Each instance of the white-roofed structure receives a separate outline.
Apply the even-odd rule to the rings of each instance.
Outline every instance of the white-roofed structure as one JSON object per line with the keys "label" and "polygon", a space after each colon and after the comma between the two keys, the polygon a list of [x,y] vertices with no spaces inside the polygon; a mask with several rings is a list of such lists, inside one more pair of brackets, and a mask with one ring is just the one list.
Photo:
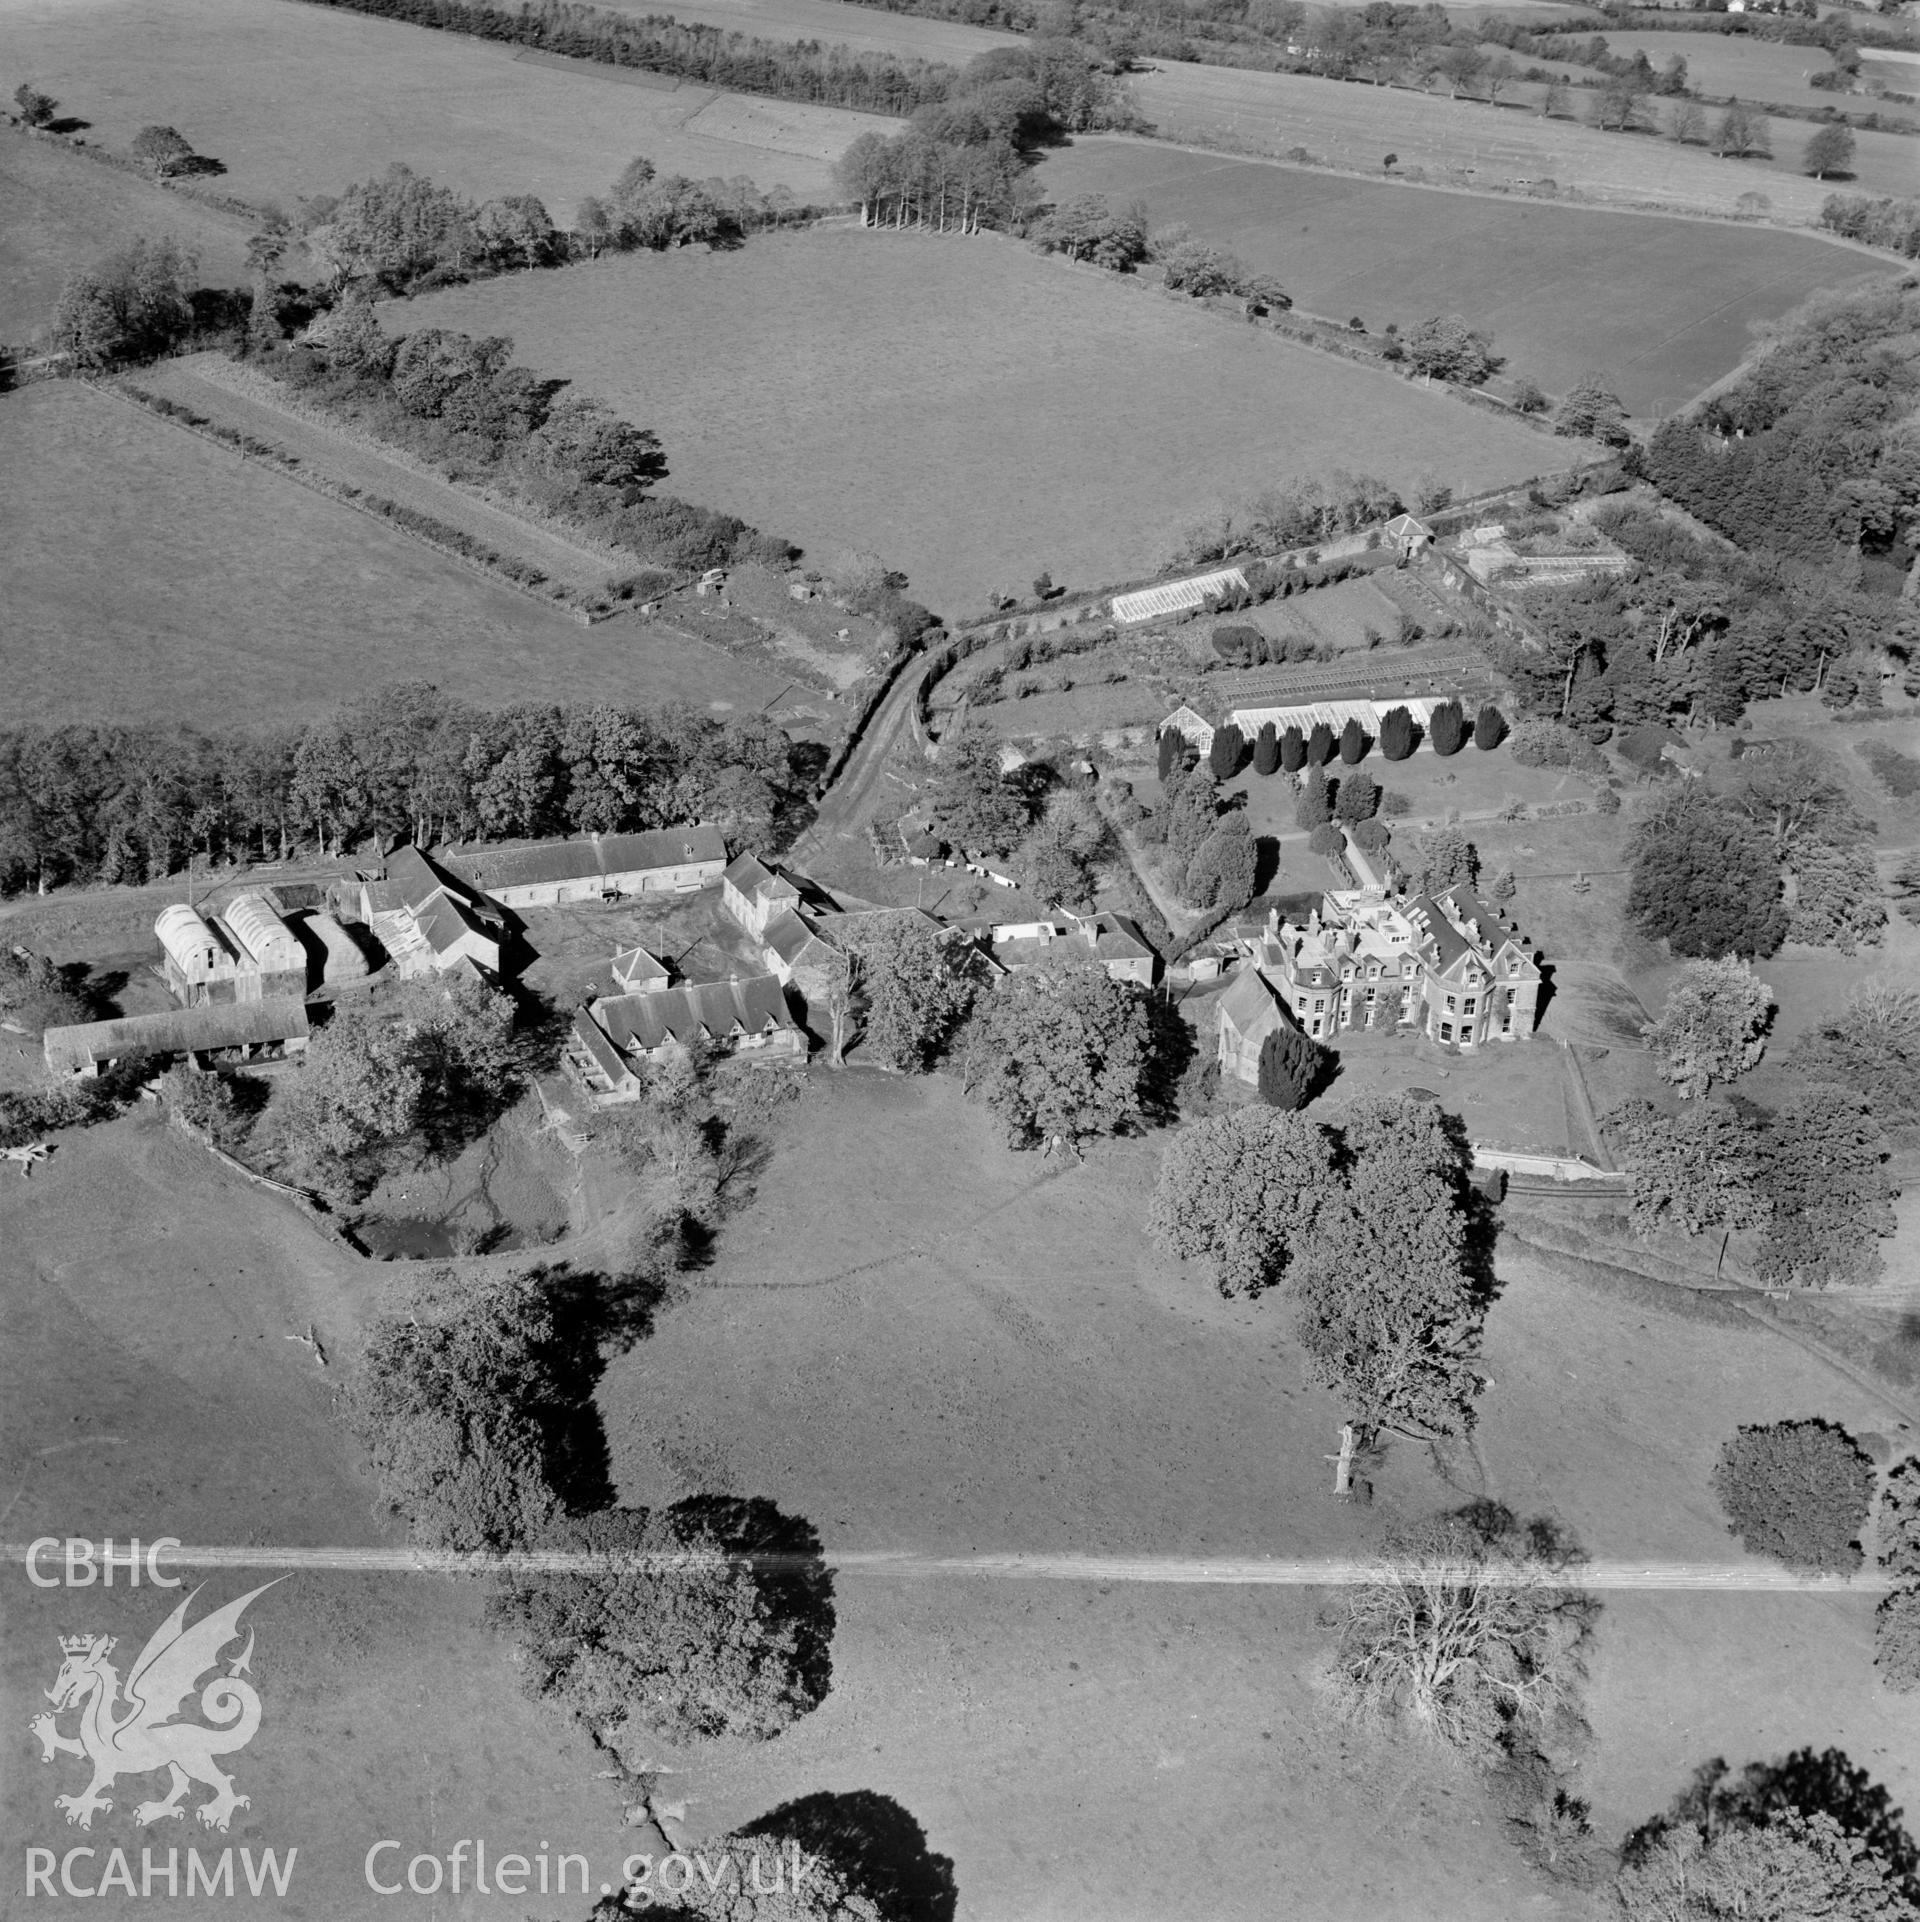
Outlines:
{"label": "white-roofed structure", "polygon": [[1231,710],[1228,716],[1249,742],[1270,721],[1278,734],[1296,726],[1305,736],[1317,725],[1325,723],[1337,738],[1349,719],[1358,719],[1370,737],[1377,740],[1384,715],[1395,708],[1405,708],[1422,730],[1422,746],[1432,711],[1444,704],[1444,697],[1401,697],[1382,699],[1361,699],[1285,705],[1240,706]]}
{"label": "white-roofed structure", "polygon": [[[193,909],[181,902],[163,908],[154,925],[162,950],[162,970],[170,990],[185,1006],[213,999],[235,999],[232,986],[240,958],[230,943]],[[224,985],[226,993],[217,995],[212,992],[216,985]]]}
{"label": "white-roofed structure", "polygon": [[170,991],[184,1007],[304,997],[308,973],[305,950],[288,925],[259,892],[237,896],[221,917],[205,916],[183,903],[170,904],[157,916],[154,927],[162,952],[161,973]]}
{"label": "white-roofed structure", "polygon": [[1231,590],[1247,591],[1248,584],[1242,569],[1234,567],[1114,596],[1112,603],[1113,619],[1122,624],[1137,624],[1202,607],[1210,596],[1222,595]]}
{"label": "white-roofed structure", "polygon": [[243,969],[240,979],[244,986],[238,998],[246,1000],[304,995],[307,983],[306,952],[291,928],[259,892],[252,892],[236,896],[227,906],[222,918],[226,929],[252,967]]}

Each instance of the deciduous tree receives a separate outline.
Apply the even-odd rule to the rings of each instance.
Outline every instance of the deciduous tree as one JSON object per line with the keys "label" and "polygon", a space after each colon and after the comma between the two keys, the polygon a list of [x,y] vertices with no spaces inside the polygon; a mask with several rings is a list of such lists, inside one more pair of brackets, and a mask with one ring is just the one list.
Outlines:
{"label": "deciduous tree", "polygon": [[1743,1426],[1723,1448],[1713,1475],[1713,1487],[1731,1518],[1731,1528],[1750,1552],[1771,1555],[1795,1568],[1819,1572],[1852,1572],[1863,1563],[1859,1541],[1870,1511],[1875,1478],[1872,1462],[1843,1428],[1821,1419]]}
{"label": "deciduous tree", "polygon": [[1830,122],[1820,127],[1809,137],[1803,150],[1802,171],[1823,181],[1833,174],[1843,174],[1850,171],[1856,148],[1855,136],[1851,128],[1839,122]]}
{"label": "deciduous tree", "polygon": [[1721,1918],[1754,1918],[1754,1922],[1792,1922],[1817,1916],[1825,1922],[1897,1922],[1910,1906],[1901,1897],[1884,1861],[1862,1839],[1845,1833],[1833,1816],[1788,1810],[1763,1824],[1737,1821],[1709,1835],[1690,1825],[1662,1835],[1643,1858],[1620,1871],[1615,1890],[1627,1922],[1721,1922]]}
{"label": "deciduous tree", "polygon": [[185,170],[197,157],[190,143],[173,127],[149,124],[137,133],[130,146],[130,153],[158,177],[169,177]]}
{"label": "deciduous tree", "polygon": [[1633,1190],[1630,1217],[1637,1232],[1648,1233],[1675,1220],[1692,1236],[1711,1229],[1750,1227],[1766,1219],[1767,1204],[1757,1185],[1759,1152],[1751,1123],[1738,1109],[1714,1103],[1691,1103],[1675,1116],[1664,1116],[1649,1103],[1635,1099],[1607,1114],[1603,1126],[1630,1174]]}
{"label": "deciduous tree", "polygon": [[1325,1210],[1341,1203],[1331,1134],[1278,1104],[1241,1109],[1187,1124],[1174,1135],[1164,1154],[1148,1224],[1156,1242],[1169,1255],[1206,1264],[1223,1295],[1256,1295],[1281,1280],[1293,1259],[1307,1249]]}
{"label": "deciduous tree", "polygon": [[680,1744],[721,1737],[770,1740],[820,1704],[826,1695],[833,1619],[830,1582],[813,1529],[780,1514],[771,1502],[699,1495],[659,1510],[613,1508],[555,1524],[540,1537],[540,1550],[577,1558],[561,1571],[509,1574],[490,1603],[490,1619],[513,1635],[523,1663],[523,1685],[532,1699],[557,1703],[602,1743],[617,1744],[631,1732]]}
{"label": "deciduous tree", "polygon": [[1561,1725],[1577,1719],[1594,1606],[1565,1584],[1564,1570],[1513,1541],[1490,1539],[1456,1518],[1391,1535],[1371,1580],[1344,1589],[1339,1634],[1330,1670],[1335,1699],[1346,1716],[1366,1727],[1402,1727],[1483,1767],[1541,1744]]}
{"label": "deciduous tree", "polygon": [[1716,1081],[1730,1082],[1757,1063],[1765,1049],[1764,1035],[1775,1003],[1770,987],[1755,978],[1750,963],[1732,955],[1720,959],[1689,962],[1669,994],[1659,1018],[1641,1028],[1661,1074],[1686,1099],[1702,1097]]}
{"label": "deciduous tree", "polygon": [[1123,1132],[1136,1125],[1141,1114],[1143,1080],[1151,1072],[1150,1030],[1144,992],[1136,984],[1115,982],[1099,964],[1046,964],[1016,973],[981,999],[969,1024],[964,1067],[965,1087],[1003,1119],[1014,1147],[1061,1144],[1071,1148],[1093,1136]]}

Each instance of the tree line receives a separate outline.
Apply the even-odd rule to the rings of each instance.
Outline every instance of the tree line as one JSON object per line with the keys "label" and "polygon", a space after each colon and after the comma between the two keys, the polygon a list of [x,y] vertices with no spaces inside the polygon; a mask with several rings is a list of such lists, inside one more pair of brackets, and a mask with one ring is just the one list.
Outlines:
{"label": "tree line", "polygon": [[615,66],[665,73],[721,89],[902,116],[921,105],[944,98],[956,75],[952,66],[884,53],[855,53],[843,46],[810,41],[778,42],[653,14],[630,14],[559,0],[509,11],[464,0],[308,0],[314,4]]}
{"label": "tree line", "polygon": [[1844,237],[1895,252],[1909,259],[1920,258],[1920,200],[1838,194],[1829,196],[1821,208],[1821,225]]}
{"label": "tree line", "polygon": [[530,703],[492,710],[472,707],[423,682],[379,688],[324,722],[265,732],[93,724],[0,730],[0,888],[7,892],[93,882],[139,884],[179,872],[197,857],[213,864],[342,852],[372,837],[382,844],[644,829],[703,819],[718,821],[733,845],[772,850],[804,821],[819,755],[758,716],[718,722],[679,705],[648,711],[613,706]]}

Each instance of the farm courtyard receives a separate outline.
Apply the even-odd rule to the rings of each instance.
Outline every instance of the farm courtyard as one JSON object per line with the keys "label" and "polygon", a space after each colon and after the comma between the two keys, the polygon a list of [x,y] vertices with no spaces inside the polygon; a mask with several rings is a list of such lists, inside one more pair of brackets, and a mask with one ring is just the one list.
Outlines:
{"label": "farm courtyard", "polygon": [[1336,466],[1376,474],[1402,489],[1437,471],[1462,495],[1564,466],[1580,451],[1374,370],[1361,369],[1152,289],[1039,257],[1014,241],[860,230],[850,225],[760,238],[736,252],[606,260],[550,274],[513,276],[415,299],[388,324],[512,335],[518,357],[658,431],[670,455],[671,488],[798,541],[822,564],[863,548],[908,574],[915,595],[947,617],[979,611],[994,588],[1023,588],[1043,568],[1061,585],[1093,585],[1152,573],[1193,518],[1263,485]]}

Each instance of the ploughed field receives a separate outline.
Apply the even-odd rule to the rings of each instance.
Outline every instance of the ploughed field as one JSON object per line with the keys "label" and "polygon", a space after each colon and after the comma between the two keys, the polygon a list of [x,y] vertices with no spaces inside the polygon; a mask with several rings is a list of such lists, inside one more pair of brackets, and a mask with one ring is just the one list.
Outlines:
{"label": "ploughed field", "polygon": [[[1773,125],[1774,160],[1717,158],[1701,147],[1680,145],[1660,135],[1602,132],[1574,118],[1543,119],[1537,108],[1538,88],[1521,88],[1502,106],[1413,90],[1157,60],[1132,82],[1137,106],[1160,137],[1276,157],[1298,147],[1335,166],[1377,173],[1391,151],[1403,167],[1461,171],[1470,185],[1496,186],[1544,180],[1609,203],[1656,203],[1732,214],[1743,193],[1763,193],[1777,219],[1811,225],[1834,186],[1800,174],[1800,154],[1811,123],[1779,121]],[[1909,195],[1920,172],[1920,143],[1892,133],[1860,133],[1850,191]]]}
{"label": "ploughed field", "polygon": [[226,164],[220,190],[250,202],[275,201],[291,214],[300,198],[335,193],[396,161],[476,199],[532,192],[559,222],[570,224],[580,197],[603,193],[631,158],[645,153],[662,173],[753,179],[763,190],[783,185],[804,201],[830,196],[830,163],[872,119],[834,109],[725,95],[651,74],[518,57],[514,49],[452,34],[280,0],[10,0],[0,14],[0,73],[31,80],[93,126],[85,137],[123,153],[144,124],[172,124],[201,152]]}
{"label": "ploughed field", "polygon": [[[719,651],[622,618],[589,629],[261,463],[246,461],[116,396],[69,383],[44,383],[0,400],[0,523],[8,528],[6,656],[9,715],[14,721],[151,720],[262,726],[322,716],[384,682],[429,678],[460,697],[488,706],[535,698],[643,705],[681,698],[701,707],[759,709],[780,693],[782,682]],[[394,494],[416,483],[399,471]]]}
{"label": "ploughed field", "polygon": [[1023,588],[1044,568],[1059,584],[1091,585],[1150,574],[1193,517],[1264,484],[1338,467],[1373,472],[1406,490],[1420,474],[1440,473],[1462,494],[1560,467],[1577,451],[1407,383],[1280,339],[1148,287],[1042,258],[1016,243],[847,227],[757,237],[733,253],[628,257],[440,292],[390,311],[387,325],[511,334],[522,363],[570,381],[662,435],[674,490],[802,542],[822,561],[866,551],[907,572],[916,595],[947,616],[975,611],[994,587]]}
{"label": "ploughed field", "polygon": [[1359,315],[1376,335],[1391,321],[1406,329],[1432,314],[1457,314],[1492,335],[1510,370],[1560,394],[1590,368],[1605,372],[1632,412],[1644,415],[1676,408],[1738,364],[1753,322],[1777,318],[1819,287],[1858,280],[1876,271],[1868,257],[1832,243],[1763,229],[1431,191],[1111,136],[1084,136],[1046,159],[1039,178],[1051,199],[1101,192],[1116,204],[1141,198],[1156,225],[1181,223],[1279,278],[1302,308],[1340,320]]}

